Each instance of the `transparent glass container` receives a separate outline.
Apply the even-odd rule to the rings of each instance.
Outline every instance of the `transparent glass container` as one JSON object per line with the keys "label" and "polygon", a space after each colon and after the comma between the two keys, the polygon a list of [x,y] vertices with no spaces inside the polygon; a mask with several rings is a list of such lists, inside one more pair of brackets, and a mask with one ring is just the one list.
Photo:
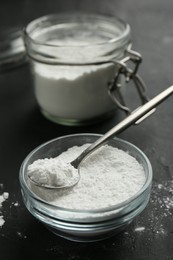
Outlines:
{"label": "transparent glass container", "polygon": [[22,35],[22,31],[21,28],[14,27],[10,28],[3,28],[5,29],[1,30],[0,37],[0,73],[10,69],[12,69],[22,65],[26,63],[27,60],[26,55],[25,48]]}
{"label": "transparent glass container", "polygon": [[[129,153],[132,156],[142,165],[146,178],[144,184],[141,189],[128,199],[120,203],[102,208],[95,210],[90,210],[86,209],[80,210],[71,209],[55,205],[48,197],[58,196],[55,191],[48,190],[45,194],[42,188],[34,186],[29,180],[27,174],[27,167],[37,159],[53,158],[61,154],[61,153],[74,146],[80,146],[87,143],[92,143],[98,139],[101,136],[97,134],[75,134],[61,137],[51,140],[34,149],[24,160],[20,169],[20,181],[22,194],[24,203],[29,212],[42,223],[51,231],[57,235],[70,240],[81,242],[91,242],[105,239],[118,233],[133,221],[133,219],[143,211],[148,203],[151,194],[152,178],[152,167],[146,155],[137,147],[130,143],[118,138],[114,138],[109,141],[108,144]],[[104,189],[103,191],[103,197],[104,195]]]}
{"label": "transparent glass container", "polygon": [[24,39],[27,53],[30,59],[32,73],[36,99],[43,114],[49,119],[60,124],[75,125],[88,124],[103,119],[116,111],[116,106],[108,94],[108,85],[114,78],[118,69],[115,61],[123,59],[126,55],[126,50],[130,47],[131,43],[130,26],[117,18],[91,14],[80,14],[74,13],[72,14],[58,14],[41,17],[29,23],[24,30]]}

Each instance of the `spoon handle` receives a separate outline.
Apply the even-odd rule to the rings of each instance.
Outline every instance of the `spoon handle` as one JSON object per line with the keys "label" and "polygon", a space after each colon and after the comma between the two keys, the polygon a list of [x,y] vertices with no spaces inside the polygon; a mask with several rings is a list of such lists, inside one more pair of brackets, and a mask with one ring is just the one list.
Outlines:
{"label": "spoon handle", "polygon": [[136,122],[143,117],[152,110],[158,105],[162,102],[172,94],[173,94],[173,85],[168,88],[149,101],[145,104],[133,112],[127,117],[111,129],[105,134],[98,139],[92,144],[71,163],[76,169],[84,157],[85,157],[105,143],[108,139],[119,133],[123,131]]}

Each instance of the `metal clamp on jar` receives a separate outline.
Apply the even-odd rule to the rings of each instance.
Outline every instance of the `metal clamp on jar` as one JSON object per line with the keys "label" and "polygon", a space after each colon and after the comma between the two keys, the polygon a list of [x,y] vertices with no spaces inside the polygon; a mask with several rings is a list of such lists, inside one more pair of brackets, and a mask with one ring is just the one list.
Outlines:
{"label": "metal clamp on jar", "polygon": [[[108,91],[109,95],[118,108],[122,110],[128,115],[132,113],[131,109],[127,106],[123,96],[121,92],[121,89],[123,85],[122,82],[122,75],[125,79],[126,84],[127,82],[128,84],[130,80],[134,80],[133,81],[142,104],[144,104],[149,101],[149,99],[146,94],[146,90],[147,90],[146,86],[144,82],[137,72],[140,64],[142,62],[142,58],[140,54],[128,48],[127,52],[127,56],[123,59],[120,61],[116,61],[116,63],[115,63],[118,68],[117,73],[114,79],[109,83],[109,87]],[[145,117],[141,118],[140,120],[135,123],[139,123],[145,118],[153,113],[156,109],[154,108],[146,114]],[[127,65],[127,64],[130,60],[133,64],[134,62],[134,67],[132,68]]]}
{"label": "metal clamp on jar", "polygon": [[[41,111],[49,119],[60,124],[75,125],[89,124],[103,119],[113,114],[118,107],[122,109],[129,115],[130,111],[126,105],[121,91],[121,87],[126,91],[120,78],[124,76],[126,82],[133,80],[142,102],[145,103],[148,99],[145,94],[145,87],[143,82],[137,73],[138,68],[141,61],[141,55],[131,50],[131,39],[130,26],[122,21],[114,17],[106,17],[101,15],[83,14],[65,14],[61,15],[50,15],[39,18],[29,23],[24,32],[24,38],[27,52],[30,59],[36,98]],[[134,62],[134,70],[128,66],[128,62]]]}

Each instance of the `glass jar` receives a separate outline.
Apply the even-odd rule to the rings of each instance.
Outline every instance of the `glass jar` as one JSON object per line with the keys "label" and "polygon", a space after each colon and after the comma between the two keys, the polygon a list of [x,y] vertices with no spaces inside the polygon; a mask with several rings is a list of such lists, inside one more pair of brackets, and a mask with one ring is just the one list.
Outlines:
{"label": "glass jar", "polygon": [[115,77],[119,68],[116,62],[125,58],[127,53],[125,52],[131,47],[131,41],[130,26],[122,21],[114,17],[106,17],[101,15],[85,14],[56,14],[39,18],[28,24],[24,31],[24,39],[27,53],[30,59],[31,66],[36,99],[43,114],[49,119],[60,124],[73,125],[78,125],[96,122],[112,114],[117,109],[115,103],[108,93],[109,84]]}

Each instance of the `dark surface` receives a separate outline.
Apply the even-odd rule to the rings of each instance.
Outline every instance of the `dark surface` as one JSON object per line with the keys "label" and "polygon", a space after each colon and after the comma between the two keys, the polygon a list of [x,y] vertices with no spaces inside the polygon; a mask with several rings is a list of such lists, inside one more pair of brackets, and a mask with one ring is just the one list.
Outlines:
{"label": "dark surface", "polygon": [[[169,260],[173,259],[173,130],[173,97],[171,97],[159,107],[156,113],[140,125],[131,128],[122,133],[120,137],[136,145],[144,151],[152,163],[154,174],[152,196],[149,204],[145,210],[124,232],[107,240],[96,243],[76,243],[67,241],[57,237],[51,233],[41,224],[36,221],[25,208],[22,201],[18,177],[20,165],[25,156],[34,148],[45,141],[59,136],[73,133],[84,132],[104,133],[123,117],[122,113],[100,124],[86,127],[64,127],[48,121],[39,112],[34,96],[27,64],[19,68],[0,74],[0,182],[3,186],[0,191],[0,195],[5,191],[9,192],[9,198],[3,205],[1,210],[6,222],[0,230],[0,260],[35,259],[51,259],[74,260],[119,259],[124,260],[128,259]],[[141,53],[143,57],[143,62],[140,68],[140,73],[147,84],[149,96],[152,97],[172,84],[173,64],[173,0],[149,0],[145,1],[131,0],[118,1],[114,0],[77,0],[49,1],[33,0],[0,0],[0,28],[9,26],[22,25],[39,16],[50,13],[74,10],[101,12],[115,14],[128,22],[132,28],[133,48]],[[136,102],[132,96],[131,101]],[[137,230],[139,226],[143,230]],[[19,205],[15,206],[16,201]]]}

